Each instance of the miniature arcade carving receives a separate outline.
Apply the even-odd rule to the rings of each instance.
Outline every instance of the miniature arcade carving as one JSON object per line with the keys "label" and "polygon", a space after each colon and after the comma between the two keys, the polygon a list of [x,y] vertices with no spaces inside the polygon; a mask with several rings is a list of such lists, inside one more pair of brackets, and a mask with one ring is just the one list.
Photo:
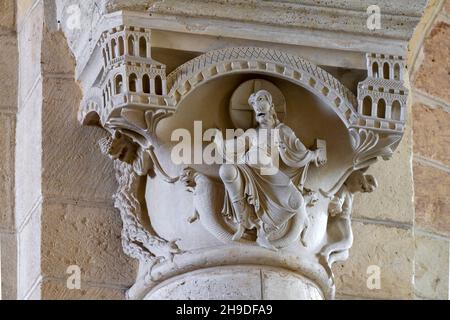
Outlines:
{"label": "miniature arcade carving", "polygon": [[[153,299],[159,297],[166,284],[182,280],[185,275],[205,269],[221,270],[231,277],[236,267],[244,265],[262,269],[276,268],[294,273],[308,280],[302,280],[310,297],[332,299],[334,294],[333,263],[347,259],[352,245],[351,214],[354,194],[374,191],[377,186],[376,178],[364,173],[378,158],[389,159],[401,140],[405,126],[407,90],[403,86],[404,59],[397,56],[368,54],[368,79],[360,83],[358,97],[326,71],[295,55],[264,48],[229,48],[208,52],[180,66],[167,76],[165,65],[152,59],[151,42],[152,30],[147,26],[119,24],[104,31],[91,60],[100,59],[103,66],[84,97],[79,115],[81,123],[102,126],[110,135],[100,142],[102,151],[114,160],[119,186],[114,202],[123,220],[122,240],[124,252],[140,261],[139,272],[135,285],[128,291],[128,299]],[[206,130],[215,130],[215,145],[225,163],[207,166],[197,165],[175,165],[169,155],[174,143],[168,137],[174,128],[182,127],[193,132],[192,122],[202,120]],[[223,139],[225,129],[242,129],[242,134],[235,139]],[[208,282],[222,281],[220,277],[210,276]],[[196,298],[186,290],[184,298]]]}

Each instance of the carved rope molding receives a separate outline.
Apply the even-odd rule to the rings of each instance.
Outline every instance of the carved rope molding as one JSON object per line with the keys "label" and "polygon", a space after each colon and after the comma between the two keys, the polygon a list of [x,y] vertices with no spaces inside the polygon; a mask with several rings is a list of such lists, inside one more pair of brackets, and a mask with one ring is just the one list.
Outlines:
{"label": "carved rope molding", "polygon": [[[364,173],[379,157],[389,159],[400,142],[405,126],[407,89],[403,86],[404,61],[402,57],[385,54],[367,54],[368,78],[359,84],[357,97],[329,73],[296,55],[264,48],[248,47],[229,48],[208,52],[184,64],[166,76],[164,65],[152,59],[150,42],[152,30],[134,25],[119,25],[103,32],[98,42],[99,52],[90,63],[103,65],[100,74],[84,96],[79,114],[79,120],[86,125],[99,125],[111,134],[100,142],[102,151],[114,160],[119,188],[114,198],[123,222],[122,242],[125,253],[140,261],[140,272],[135,285],[127,292],[130,299],[144,299],[154,287],[167,279],[195,270],[210,267],[240,264],[260,264],[263,260],[265,265],[292,270],[314,281],[321,290],[325,298],[333,298],[335,289],[331,267],[334,262],[346,260],[353,241],[350,224],[351,210],[354,194],[358,192],[371,192],[378,186],[375,178]],[[301,253],[281,248],[279,254],[251,243],[223,243],[239,253],[231,256],[220,246],[184,251],[179,247],[177,239],[166,239],[155,231],[144,210],[145,201],[138,191],[146,186],[148,180],[160,176],[165,183],[176,185],[182,177],[173,177],[165,171],[166,163],[161,163],[155,153],[158,143],[156,128],[160,121],[178,112],[178,107],[191,94],[208,82],[235,74],[267,75],[287,81],[305,89],[317,97],[336,114],[347,129],[353,152],[353,159],[329,188],[307,191],[318,195],[320,201],[329,203],[327,211],[319,213],[329,216],[329,222],[349,227],[350,232],[342,235],[341,241],[320,244],[311,250],[296,243]],[[222,219],[217,212],[202,212],[199,220],[209,232],[208,219]],[[202,180],[190,180],[195,199],[201,196],[194,186]]]}

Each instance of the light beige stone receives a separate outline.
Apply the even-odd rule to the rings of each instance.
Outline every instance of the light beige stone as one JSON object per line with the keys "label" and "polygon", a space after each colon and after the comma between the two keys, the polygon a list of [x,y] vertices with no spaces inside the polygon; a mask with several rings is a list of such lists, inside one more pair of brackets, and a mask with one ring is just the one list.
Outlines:
{"label": "light beige stone", "polygon": [[45,280],[41,286],[41,298],[44,300],[123,300],[125,297],[125,289],[115,288],[111,287],[97,287],[89,285],[82,285],[81,290],[72,290],[68,289],[66,283],[61,280]]}
{"label": "light beige stone", "polygon": [[176,300],[200,300],[204,299],[211,300],[261,300],[261,272],[259,268],[233,267],[208,269],[202,272],[194,272],[183,275],[175,279],[170,279],[156,288],[148,295],[146,299],[153,300],[165,300],[169,299]]}
{"label": "light beige stone", "polygon": [[4,0],[0,1],[0,29],[7,29],[11,30],[14,29],[15,25],[15,0]]}
{"label": "light beige stone", "polygon": [[41,275],[41,209],[41,205],[38,205],[34,210],[23,228],[18,235],[18,286],[18,298],[23,299],[30,294],[33,287],[39,280]]}
{"label": "light beige stone", "polygon": [[101,129],[89,127],[81,128],[77,118],[77,112],[81,97],[78,85],[73,80],[52,78],[46,78],[44,82],[43,131],[43,192],[46,196],[59,197],[76,200],[108,202],[112,204],[112,196],[116,190],[115,176],[111,161],[101,153],[97,143],[105,134]]}
{"label": "light beige stone", "polygon": [[17,239],[16,234],[12,233],[0,233],[1,258],[1,279],[2,299],[8,300],[12,300],[17,299]]}
{"label": "light beige stone", "polygon": [[416,227],[432,231],[446,235],[450,235],[450,196],[449,192],[450,188],[450,174],[444,171],[433,167],[415,163],[414,166],[415,205],[416,211]]}
{"label": "light beige stone", "polygon": [[[324,9],[317,14],[317,2],[308,0],[300,3],[296,1],[262,1],[252,1],[238,0],[231,3],[225,0],[214,1],[178,0],[167,0],[163,1],[157,1],[150,7],[151,13],[174,14],[184,17],[195,16],[212,17],[210,18],[246,22],[257,22],[261,24],[273,24],[281,26],[288,26],[294,28],[317,29],[321,30],[331,28],[343,34],[357,32],[370,36],[366,22],[367,18],[366,11],[374,3],[369,1],[330,1],[318,8]],[[376,35],[384,35],[388,33],[395,35],[399,38],[405,37],[405,31],[409,28],[407,35],[409,37],[418,21],[409,21],[404,17],[400,17],[407,12],[421,12],[425,6],[425,0],[419,0],[405,8],[400,1],[395,3],[386,0],[377,2],[381,12],[388,12],[392,15],[390,20],[385,21],[384,26],[381,30],[376,30]],[[346,15],[344,24],[341,13],[351,11],[357,14]],[[193,27],[186,23],[186,30]],[[205,29],[208,27],[201,25],[196,27]],[[337,7],[345,10],[334,10]],[[117,0],[121,3],[129,1]],[[336,38],[337,42],[341,40]]]}
{"label": "light beige stone", "polygon": [[[232,7],[224,1],[196,3],[188,0],[180,12],[166,7],[168,1],[151,7],[155,18],[137,20],[126,11],[116,14],[126,21],[124,29],[106,18],[96,26],[103,32],[96,50],[85,55],[81,43],[91,46],[86,40],[70,31],[66,31],[77,59],[77,74],[85,92],[79,115],[82,122],[92,124],[98,116],[101,120],[100,127],[116,127],[119,131],[101,140],[102,152],[116,160],[116,168],[121,174],[116,200],[125,226],[123,237],[125,252],[141,260],[141,269],[157,270],[154,275],[164,278],[173,255],[177,262],[171,271],[188,272],[183,268],[202,268],[195,255],[205,254],[217,248],[217,241],[227,249],[243,246],[249,250],[236,256],[255,265],[270,253],[256,253],[259,248],[277,248],[280,256],[290,253],[320,275],[314,280],[321,283],[327,282],[326,273],[314,257],[319,256],[330,265],[337,260],[345,260],[353,241],[348,226],[354,194],[373,191],[376,187],[375,178],[360,171],[344,174],[350,166],[363,168],[376,155],[391,156],[382,143],[393,141],[392,153],[403,134],[407,90],[400,76],[404,60],[393,53],[367,55],[367,64],[376,66],[386,62],[385,79],[370,69],[368,80],[358,84],[358,98],[325,71],[298,56],[262,47],[229,47],[204,54],[176,69],[174,73],[167,75],[165,65],[157,64],[151,56],[150,29],[158,29],[157,25],[146,25],[151,22],[161,23],[159,14],[192,16],[195,8],[206,8],[204,18],[240,19],[248,23],[267,22],[271,18],[291,27],[300,25],[301,15],[287,23],[283,12],[268,9],[272,4],[258,6],[260,20],[255,20],[253,5],[239,1],[239,6]],[[259,176],[255,166],[245,161],[246,168],[253,168],[254,174],[242,175],[232,165],[211,166],[207,169],[196,168],[182,171],[187,163],[176,165],[170,157],[170,137],[176,129],[185,128],[192,129],[193,122],[200,119],[204,128],[255,128],[252,118],[262,127],[275,128],[278,122],[272,112],[286,113],[285,132],[278,146],[286,169],[303,168],[313,163],[304,184],[313,192],[301,194],[293,185],[298,181],[285,182],[290,176],[277,173],[273,181]],[[413,223],[411,175],[411,145],[409,140],[398,163],[405,164],[401,171],[393,165],[385,179],[402,178],[387,185],[391,199],[359,217],[382,215],[383,220],[399,221],[404,225]],[[204,298],[227,296],[235,288],[222,286],[225,281],[214,282],[201,273],[197,282],[164,283],[158,292],[151,293],[147,298],[187,297]],[[361,107],[365,94],[399,102],[402,115],[395,121],[387,109],[373,112],[368,120],[360,108],[352,108],[359,102]],[[123,162],[131,164],[134,159],[133,167],[138,175],[146,175],[152,162],[162,164],[155,167],[155,174],[142,180],[146,190],[145,199],[139,199],[135,176]],[[193,26],[185,18],[169,20],[166,26],[186,27],[189,32],[207,29],[204,20]],[[142,298],[152,286],[141,277],[135,283],[132,297]],[[223,207],[223,189],[227,190],[227,202],[235,209],[224,212],[229,219],[217,214]],[[224,265],[215,252],[206,261],[211,268]],[[123,50],[110,50],[123,47],[124,39],[139,39],[139,45]],[[233,111],[248,113],[249,122],[237,123]],[[176,111],[174,115],[158,123],[157,114],[164,114],[168,109]],[[263,145],[250,143],[245,159]],[[148,213],[151,226],[139,224]],[[318,152],[308,152],[311,147],[318,138]],[[301,233],[308,215],[310,219],[307,233]],[[251,79],[255,73],[266,75],[264,80]],[[244,232],[256,228],[256,235],[245,237]],[[330,197],[320,197],[327,192],[314,194],[319,190],[330,190]],[[262,215],[261,222],[253,226],[252,218]],[[155,90],[155,84],[161,76],[161,90]],[[327,213],[339,215],[337,219],[326,219]],[[308,210],[299,203],[308,197]],[[286,215],[285,202],[289,204],[291,215]],[[398,203],[392,204],[400,193],[404,195]],[[372,144],[372,138],[381,140],[379,144]],[[331,197],[335,210],[329,210]],[[355,122],[361,126],[361,130],[354,129]],[[178,218],[195,212],[190,218]],[[155,267],[152,256],[159,258]],[[367,88],[377,85],[377,92]],[[382,134],[372,137],[373,130]],[[316,13],[324,8],[313,7]],[[293,258],[286,256],[286,261],[293,262]],[[272,222],[265,221],[265,216],[270,217]],[[280,297],[279,292],[273,292],[273,296]],[[245,246],[252,242],[258,246]],[[283,188],[276,181],[283,181]],[[211,235],[218,240],[211,241]]]}
{"label": "light beige stone", "polygon": [[41,197],[42,153],[42,128],[41,117],[42,95],[42,85],[39,81],[30,95],[27,105],[22,107],[21,111],[17,114],[16,137],[15,162],[15,196],[16,218],[16,224],[18,228],[23,224],[27,216]]}
{"label": "light beige stone", "polygon": [[[18,115],[18,145],[17,176],[18,190],[16,194],[20,222],[24,222],[31,208],[37,205],[41,195],[45,204],[42,214],[42,223],[35,217],[28,221],[19,242],[34,251],[21,250],[19,258],[25,263],[20,272],[30,267],[31,275],[22,279],[20,291],[28,292],[29,299],[88,299],[92,298],[111,299],[122,298],[125,288],[133,283],[135,276],[135,262],[122,255],[120,219],[117,212],[111,208],[111,196],[115,191],[114,173],[111,163],[98,152],[97,140],[105,135],[103,131],[80,126],[75,118],[82,95],[77,83],[71,80],[74,64],[67,47],[67,40],[59,33],[46,33],[42,20],[42,0],[24,0],[19,3],[21,63],[20,101],[24,102],[21,107],[24,112]],[[369,171],[379,179],[380,189],[375,193],[357,197],[354,216],[360,220],[367,218],[379,220],[394,227],[355,223],[355,246],[348,264],[350,268],[344,268],[338,276],[340,295],[371,298],[412,297],[414,242],[409,231],[395,227],[413,225],[411,154],[410,131],[390,163],[380,162]],[[258,20],[254,15],[254,3],[270,9],[271,3],[260,1],[249,3],[237,0],[235,7],[226,1],[205,2],[185,1],[186,6],[170,8],[171,4],[179,5],[179,1],[156,2],[152,9],[162,14],[175,12],[176,27],[188,35],[195,32],[199,38],[204,31],[214,34],[221,26],[206,27],[201,23],[194,24],[186,15],[198,14],[196,8],[206,8],[201,14],[215,18],[238,19],[252,23],[266,22],[267,29],[273,22],[287,26],[297,25],[304,27],[303,20],[309,25],[327,29],[352,30],[354,23],[366,20],[365,10],[370,1],[331,0],[327,5],[345,8],[357,17],[344,23],[334,15],[333,10],[321,5],[316,9],[316,0],[305,0],[303,6],[287,1],[275,4],[279,10],[265,10]],[[207,274],[201,275],[202,281],[190,278],[192,297],[214,297],[233,296],[248,288],[252,298],[298,297],[303,292],[290,277],[258,270],[233,274],[229,280],[214,286]],[[80,3],[92,9],[82,16],[82,31],[73,31],[68,38],[70,45],[80,58],[78,62],[79,71],[83,69],[95,42],[97,21],[91,0]],[[392,32],[399,38],[412,31],[417,19],[411,16],[418,15],[426,0],[417,1],[406,8],[395,2],[384,0],[379,2],[383,10],[391,12],[395,21],[407,21],[398,28],[392,28],[393,22],[377,33]],[[375,292],[365,290],[366,265],[377,263],[382,269],[382,289]],[[82,269],[82,291],[69,291],[65,285],[67,266],[77,263]],[[336,51],[346,47],[332,63],[340,63],[347,58],[346,50],[358,50],[351,56],[360,55],[362,41],[358,38],[352,42],[340,39]],[[371,42],[363,48],[380,48],[382,43],[398,52],[402,51],[402,45],[393,40],[379,39],[371,35]],[[185,217],[192,212],[183,212],[183,223],[178,220],[167,224],[170,231],[181,224],[185,230],[205,232],[198,223],[195,229],[188,229]],[[45,281],[30,292],[37,265],[41,261]],[[107,0],[107,11],[130,6],[129,1]],[[330,41],[298,33],[301,37],[310,38],[312,44],[328,47]],[[329,10],[325,20],[306,21],[321,10]],[[166,287],[166,297],[173,298],[187,293]],[[151,1],[139,0],[130,8],[143,10]],[[228,23],[228,36],[239,33],[236,22]],[[200,234],[194,232],[193,243],[202,248],[210,242],[202,243]],[[98,70],[89,70],[81,76],[97,80]],[[244,34],[248,37],[264,34],[266,41],[271,33],[250,31]],[[292,16],[292,7],[303,10],[306,15]],[[169,26],[170,20],[156,18],[152,21]],[[319,204],[322,216],[326,216],[326,204]],[[312,223],[322,223],[320,215],[315,215]],[[60,0],[66,5],[79,2],[75,0]],[[186,258],[184,254],[175,256],[177,263]],[[204,76],[199,73],[191,79],[193,83]],[[217,36],[216,42],[224,46],[227,42]],[[212,263],[214,256],[208,256],[203,263]],[[291,40],[289,35],[283,35],[281,42]],[[162,198],[152,198],[159,207]],[[175,229],[175,236],[166,240],[173,240],[181,233]],[[124,183],[121,191],[129,196]],[[93,41],[87,40],[91,28]],[[157,247],[152,249],[159,255],[161,249]],[[36,241],[42,230],[43,239]],[[241,284],[252,281],[244,289]],[[311,47],[309,52],[314,55],[315,49]],[[168,247],[173,244],[161,242]],[[318,83],[312,78],[309,83]],[[337,144],[330,144],[331,150]],[[127,214],[127,207],[121,213]],[[261,280],[267,287],[260,285]]]}
{"label": "light beige stone", "polygon": [[62,32],[50,32],[46,26],[44,31],[42,44],[43,48],[42,53],[42,69],[45,74],[50,74],[55,73],[59,75],[67,74],[69,76],[74,74],[75,63],[71,52],[68,47],[67,40]]}
{"label": "light beige stone", "polygon": [[295,274],[291,272],[276,270],[278,271],[266,270],[261,270],[262,276],[262,300],[321,300],[323,299],[322,295],[317,287],[307,279]]}
{"label": "light beige stone", "polygon": [[25,21],[30,11],[37,2],[42,2],[42,0],[20,0],[16,1],[16,7],[17,23],[19,30],[22,25],[22,22]]}
{"label": "light beige stone", "polygon": [[[411,231],[392,227],[354,222],[353,227],[355,240],[353,248],[350,251],[350,259],[344,263],[337,264],[334,268],[336,278],[337,294],[369,298],[396,299],[412,299],[413,288],[414,239]],[[370,275],[367,274],[369,266],[378,266],[380,271],[381,289],[368,289],[367,282]]]}
{"label": "light beige stone", "polygon": [[0,112],[0,170],[0,227],[4,230],[14,230],[14,214],[13,210],[14,200],[14,156],[15,134],[15,117],[11,115],[3,114]]}
{"label": "light beige stone", "polygon": [[424,58],[421,66],[415,75],[413,84],[417,89],[421,90],[430,95],[450,103],[450,90],[445,90],[450,82],[450,54],[449,50],[450,46],[450,24],[439,20],[432,28],[428,37],[427,37],[423,48],[424,52]]}
{"label": "light beige stone", "polygon": [[32,290],[24,299],[25,301],[25,299],[29,301],[37,301],[42,299],[42,294],[41,296],[42,290],[42,282],[38,282],[34,287]]}
{"label": "light beige stone", "polygon": [[417,234],[415,241],[415,280],[414,284],[416,297],[430,299],[436,299],[449,300],[449,251],[450,253],[449,241],[444,239],[432,238],[428,236]]}
{"label": "light beige stone", "polygon": [[19,109],[24,108],[28,103],[27,98],[38,81],[41,74],[41,51],[43,28],[43,4],[40,0],[39,2],[27,16],[18,34],[19,58],[19,75],[20,87],[19,98]]}
{"label": "light beige stone", "polygon": [[379,187],[372,193],[355,196],[353,211],[353,216],[359,218],[366,218],[384,220],[412,224],[413,222],[413,204],[412,200],[413,196],[411,159],[412,155],[411,128],[408,126],[401,144],[395,152],[391,160],[387,161],[380,160],[367,171],[377,179]]}
{"label": "light beige stone", "polygon": [[11,111],[16,110],[17,105],[18,71],[17,73],[18,63],[18,58],[17,39],[15,34],[0,34],[0,43],[2,44],[0,48],[0,83],[2,83],[2,92],[0,100],[0,110],[7,109]]}
{"label": "light beige stone", "polygon": [[429,106],[422,104],[417,104],[413,106],[414,153],[426,158],[437,161],[445,165],[450,166],[450,154],[449,150],[450,144],[450,113],[440,108],[430,108]]}
{"label": "light beige stone", "polygon": [[105,283],[128,286],[133,283],[135,276],[135,261],[127,257],[122,251],[120,235],[121,231],[121,223],[118,214],[115,210],[106,208],[93,208],[69,205],[51,204],[45,204],[42,220],[42,269],[43,275],[63,279],[67,278],[66,269],[72,265],[80,266],[82,273],[81,283],[88,282]]}
{"label": "light beige stone", "polygon": [[407,63],[409,67],[408,69],[408,73],[414,72],[417,62],[414,60],[421,49],[422,45],[422,41],[426,33],[427,27],[430,22],[434,21],[437,9],[441,5],[441,0],[429,0],[424,11],[422,16],[408,44],[408,48]]}

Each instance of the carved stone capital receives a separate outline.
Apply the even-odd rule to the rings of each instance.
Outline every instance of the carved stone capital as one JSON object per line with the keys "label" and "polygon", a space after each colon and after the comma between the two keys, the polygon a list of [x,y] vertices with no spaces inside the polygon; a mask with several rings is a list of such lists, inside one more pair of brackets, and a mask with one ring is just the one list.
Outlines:
{"label": "carved stone capital", "polygon": [[[398,48],[381,53],[366,53],[367,79],[359,83],[357,92],[353,92],[323,68],[289,50],[277,50],[269,46],[230,46],[205,52],[181,65],[168,74],[166,65],[153,59],[154,34],[161,35],[162,30],[177,30],[181,18],[196,37],[214,33],[211,20],[197,24],[182,15],[197,6],[192,2],[172,10],[171,1],[135,1],[135,6],[128,7],[128,1],[101,1],[98,14],[102,17],[91,32],[92,38],[83,45],[77,43],[78,77],[85,92],[79,113],[81,124],[101,126],[109,133],[100,143],[102,151],[114,160],[119,187],[114,199],[123,221],[122,239],[124,252],[140,261],[139,274],[135,284],[128,292],[129,299],[190,298],[209,298],[217,296],[195,292],[193,283],[180,291],[176,284],[196,282],[200,287],[209,285],[225,297],[228,289],[231,298],[254,297],[233,292],[231,283],[241,275],[252,276],[255,269],[281,279],[284,272],[303,288],[306,295],[293,295],[298,299],[333,299],[335,290],[331,264],[348,259],[353,241],[351,217],[354,194],[374,191],[378,185],[376,178],[364,172],[380,158],[389,160],[400,142],[405,129],[408,91],[404,86],[405,62]],[[291,169],[279,176],[290,195],[274,189],[279,180],[263,185],[248,168],[228,169],[216,164],[177,164],[170,155],[176,144],[171,134],[179,128],[195,136],[211,129],[238,129],[232,120],[236,115],[254,117],[253,111],[246,102],[248,97],[240,96],[231,103],[233,94],[256,93],[260,89],[269,90],[274,117],[281,113],[284,119],[275,123],[281,130],[276,148],[281,149],[281,161]],[[271,222],[275,214],[280,207],[292,209],[291,216]],[[310,14],[320,17],[329,9],[312,6]],[[277,15],[291,5],[278,3],[273,5]],[[235,173],[241,177],[228,185],[226,180]],[[208,11],[214,17],[228,21],[233,19]],[[304,11],[306,6],[292,4],[293,10]],[[264,117],[270,108],[262,105],[260,116]],[[202,128],[198,133],[194,123],[201,120]],[[271,5],[263,4],[261,11],[266,14]],[[405,16],[409,24],[415,24],[415,17]],[[267,200],[255,201],[255,193]],[[255,284],[250,284],[241,290],[251,290]],[[264,16],[264,29],[270,16]],[[340,48],[339,55],[345,56],[345,51]],[[228,1],[217,1],[227,7]],[[384,48],[372,44],[380,52]],[[224,21],[225,32],[230,31]],[[246,215],[258,217],[249,220]],[[278,31],[276,24],[271,30]]]}

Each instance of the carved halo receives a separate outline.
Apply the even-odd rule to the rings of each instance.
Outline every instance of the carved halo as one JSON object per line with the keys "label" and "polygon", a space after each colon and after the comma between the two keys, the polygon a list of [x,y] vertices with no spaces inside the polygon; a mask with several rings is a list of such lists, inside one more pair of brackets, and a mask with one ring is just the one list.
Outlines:
{"label": "carved halo", "polygon": [[[337,80],[324,70],[297,56],[269,49],[244,47],[222,49],[206,53],[182,65],[168,76],[167,83],[170,93],[161,95],[157,100],[148,99],[141,101],[128,101],[125,107],[121,104],[112,104],[112,108],[101,108],[101,91],[97,88],[92,88],[84,100],[80,112],[80,120],[86,124],[99,124],[108,130],[122,130],[136,143],[140,145],[142,154],[153,149],[150,140],[155,132],[156,125],[161,118],[174,112],[184,99],[199,86],[211,80],[231,74],[243,74],[268,75],[289,81],[308,90],[320,99],[336,113],[349,131],[352,138],[353,148],[356,154],[348,174],[357,169],[365,169],[379,156],[390,156],[401,137],[402,127],[396,123],[396,136],[387,131],[387,138],[374,134],[372,129],[384,131],[389,128],[367,125],[376,120],[366,119],[357,111],[358,103],[355,96]],[[129,297],[141,296],[142,292],[150,290],[152,286],[168,277],[185,272],[197,263],[204,268],[206,260],[212,267],[224,262],[220,259],[212,260],[219,255],[211,254],[215,249],[222,252],[223,248],[215,248],[200,252],[191,252],[180,255],[181,251],[173,239],[165,239],[154,230],[140,221],[140,202],[137,196],[137,190],[142,180],[131,166],[124,164],[116,165],[119,187],[115,200],[124,222],[123,238],[125,251],[131,256],[140,259],[143,264],[141,278],[129,292]],[[298,265],[288,265],[316,280],[328,297],[332,297],[334,288],[324,270],[310,267],[309,263],[298,261]],[[249,98],[245,91],[255,87],[255,82],[244,84],[235,91],[236,102],[231,102],[231,118],[236,121],[241,111],[240,90],[245,92],[241,95]],[[274,97],[278,115],[282,118],[286,103],[283,96],[278,103],[277,88],[270,90],[270,81],[266,88]],[[346,173],[333,188],[333,191],[341,187],[347,177]],[[235,122],[236,127],[244,128],[252,125],[247,125]],[[254,256],[248,256],[248,264],[255,263]],[[271,262],[278,266],[287,262],[283,260]],[[157,158],[152,159],[156,168],[158,164]],[[239,255],[239,264],[246,261]],[[258,253],[262,249],[254,247],[254,252]],[[176,261],[177,268],[172,270],[174,264],[172,260]],[[335,192],[328,192],[326,196],[332,196]],[[227,256],[227,260],[230,264],[233,259]],[[270,253],[264,252],[266,259]],[[276,254],[276,260],[281,258]]]}
{"label": "carved halo", "polygon": [[229,48],[208,52],[184,64],[171,73],[167,79],[170,90],[168,96],[168,104],[176,108],[184,98],[198,86],[208,81],[228,74],[247,73],[269,74],[292,82],[310,91],[331,107],[348,128],[357,123],[358,115],[356,111],[358,105],[355,95],[330,74],[306,60],[294,55],[269,49],[253,47],[243,47],[239,48]]}

